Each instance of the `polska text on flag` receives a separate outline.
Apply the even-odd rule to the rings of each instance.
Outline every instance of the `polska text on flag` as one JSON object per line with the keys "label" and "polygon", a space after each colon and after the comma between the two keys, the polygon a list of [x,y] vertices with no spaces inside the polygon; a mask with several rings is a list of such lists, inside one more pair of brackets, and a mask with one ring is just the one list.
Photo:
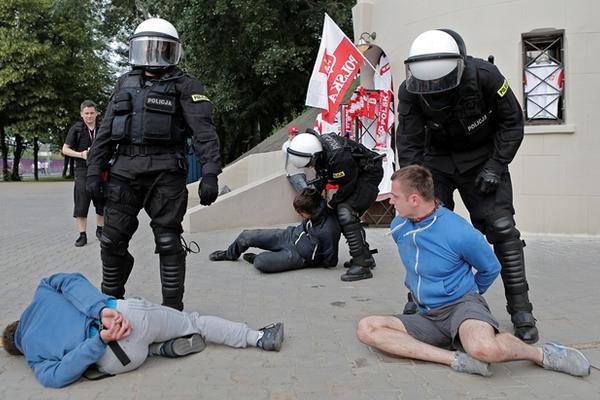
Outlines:
{"label": "polska text on flag", "polygon": [[363,56],[352,42],[326,13],[325,15],[321,44],[309,83],[306,100],[306,105],[323,109],[323,119],[331,124],[334,120],[336,113],[343,99],[344,95],[363,63]]}

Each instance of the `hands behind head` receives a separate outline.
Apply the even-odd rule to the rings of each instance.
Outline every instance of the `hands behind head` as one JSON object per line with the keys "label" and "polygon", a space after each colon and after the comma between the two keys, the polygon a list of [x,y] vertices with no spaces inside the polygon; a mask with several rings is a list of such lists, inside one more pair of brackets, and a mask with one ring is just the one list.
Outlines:
{"label": "hands behind head", "polygon": [[108,308],[104,308],[101,313],[101,320],[103,328],[100,332],[101,339],[106,343],[119,340],[125,338],[130,335],[132,328],[131,324],[128,320],[124,318],[122,314],[116,310]]}

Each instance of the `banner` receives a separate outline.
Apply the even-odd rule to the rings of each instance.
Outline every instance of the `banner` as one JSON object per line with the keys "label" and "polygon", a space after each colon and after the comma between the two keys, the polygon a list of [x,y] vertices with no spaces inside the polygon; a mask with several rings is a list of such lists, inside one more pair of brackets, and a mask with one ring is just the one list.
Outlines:
{"label": "banner", "polygon": [[349,86],[363,64],[362,54],[351,41],[326,13],[324,23],[320,47],[307,90],[306,105],[321,108],[323,112],[323,121],[333,123],[338,109]]}
{"label": "banner", "polygon": [[378,94],[379,98],[378,105],[378,114],[376,130],[376,147],[385,147],[385,137],[390,128],[392,121],[390,121],[390,113],[393,114],[391,109],[392,103],[392,92],[389,90],[380,90]]}

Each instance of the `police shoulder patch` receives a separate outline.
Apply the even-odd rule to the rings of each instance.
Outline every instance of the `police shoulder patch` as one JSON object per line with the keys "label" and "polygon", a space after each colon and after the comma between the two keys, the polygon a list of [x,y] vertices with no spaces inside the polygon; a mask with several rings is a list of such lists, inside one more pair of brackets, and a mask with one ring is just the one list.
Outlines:
{"label": "police shoulder patch", "polygon": [[506,93],[508,91],[509,85],[507,80],[505,78],[504,81],[501,86],[498,90],[497,92],[500,97],[503,97]]}
{"label": "police shoulder patch", "polygon": [[193,102],[209,101],[210,102],[209,98],[207,96],[199,94],[192,94],[191,97]]}
{"label": "police shoulder patch", "polygon": [[339,171],[341,172],[335,172],[333,173],[333,177],[334,179],[338,179],[343,177],[345,176],[345,172],[343,171]]}

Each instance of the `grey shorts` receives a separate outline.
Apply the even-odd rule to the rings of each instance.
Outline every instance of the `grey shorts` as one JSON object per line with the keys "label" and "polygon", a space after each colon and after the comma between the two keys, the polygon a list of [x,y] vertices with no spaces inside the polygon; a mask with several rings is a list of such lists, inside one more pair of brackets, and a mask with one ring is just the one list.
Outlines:
{"label": "grey shorts", "polygon": [[406,315],[394,315],[401,320],[409,334],[420,341],[442,348],[463,350],[458,333],[459,326],[467,319],[473,319],[489,323],[499,333],[499,325],[497,321],[491,313],[488,305],[484,298],[479,294],[467,294],[449,305],[441,308],[434,309],[422,314],[421,313]]}

